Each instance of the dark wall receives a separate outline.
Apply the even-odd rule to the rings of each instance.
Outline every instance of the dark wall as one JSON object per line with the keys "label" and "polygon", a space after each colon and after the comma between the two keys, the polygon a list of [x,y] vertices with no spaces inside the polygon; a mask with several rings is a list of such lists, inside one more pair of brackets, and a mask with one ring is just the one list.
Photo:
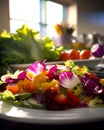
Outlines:
{"label": "dark wall", "polygon": [[104,34],[104,1],[102,0],[95,0],[97,1],[93,0],[74,0],[77,2],[78,8],[78,26],[77,24],[78,28],[78,33],[84,33],[97,32],[103,34]]}
{"label": "dark wall", "polygon": [[8,31],[10,31],[9,22],[9,0],[0,0],[0,33],[5,29]]}

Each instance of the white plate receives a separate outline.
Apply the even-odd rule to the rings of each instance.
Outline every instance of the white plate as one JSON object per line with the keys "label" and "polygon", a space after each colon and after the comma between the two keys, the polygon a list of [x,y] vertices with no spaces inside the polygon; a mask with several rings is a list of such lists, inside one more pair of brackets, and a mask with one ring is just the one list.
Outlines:
{"label": "white plate", "polygon": [[104,107],[100,108],[78,108],[72,109],[61,111],[51,111],[45,110],[31,109],[19,107],[12,106],[9,104],[5,103],[1,101],[0,102],[0,118],[5,119],[11,121],[15,121],[24,123],[39,124],[46,124],[44,125],[51,124],[74,124],[85,123],[97,121],[101,121],[104,120]]}
{"label": "white plate", "polygon": [[[85,123],[97,121],[102,120],[104,120],[104,107],[100,108],[77,108],[61,111],[53,111],[45,110],[31,109],[20,107],[16,107],[9,104],[5,103],[1,101],[0,102],[0,118],[9,120],[14,121],[29,123],[34,124],[72,124]],[[75,63],[82,65],[86,65],[87,62],[88,66],[90,64],[91,66],[96,64],[100,63],[101,59],[100,57],[99,59],[81,60],[76,60]],[[14,68],[17,69],[22,66],[23,67],[25,66],[26,68],[29,67],[30,64],[17,64],[19,65],[14,65]],[[65,63],[62,61],[58,61],[60,62],[47,62],[47,64],[61,64]],[[18,68],[15,68],[16,67]]]}
{"label": "white plate", "polygon": [[[96,65],[100,63],[102,59],[104,59],[104,58],[94,58],[95,59],[90,59],[78,60],[74,60],[75,64],[81,66],[82,67],[84,65],[88,66],[86,67],[91,67]],[[9,67],[10,70],[15,71],[19,69],[21,70],[25,70],[27,68],[32,64],[30,63],[26,64],[11,64]],[[65,61],[54,61],[52,62],[46,62],[46,64],[64,64]]]}

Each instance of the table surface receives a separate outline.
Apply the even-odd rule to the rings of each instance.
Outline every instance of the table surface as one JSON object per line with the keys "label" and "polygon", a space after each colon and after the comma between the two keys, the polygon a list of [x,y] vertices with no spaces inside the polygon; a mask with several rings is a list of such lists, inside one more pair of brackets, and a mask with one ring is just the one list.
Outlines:
{"label": "table surface", "polygon": [[32,130],[38,129],[42,129],[40,128],[44,129],[45,127],[46,130],[49,129],[56,129],[54,130],[59,129],[63,130],[76,129],[74,128],[79,129],[80,127],[80,130],[83,130],[84,128],[89,129],[94,128],[98,129],[96,128],[101,129],[99,128],[103,129],[102,128],[104,129],[104,120],[96,122],[88,123],[77,124],[71,125],[60,125],[62,124],[56,125],[41,125],[37,124],[39,125],[35,124],[32,124],[20,123],[6,120],[0,119],[0,130],[18,130],[22,128],[23,129],[27,130],[34,129]]}

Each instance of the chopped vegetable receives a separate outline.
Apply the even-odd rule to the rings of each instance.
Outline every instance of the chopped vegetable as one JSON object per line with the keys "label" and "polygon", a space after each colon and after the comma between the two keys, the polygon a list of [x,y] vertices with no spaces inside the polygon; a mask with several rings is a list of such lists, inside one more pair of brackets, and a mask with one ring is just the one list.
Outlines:
{"label": "chopped vegetable", "polygon": [[94,44],[91,48],[91,52],[94,57],[101,58],[104,54],[104,45],[100,44],[96,44],[98,43]]}
{"label": "chopped vegetable", "polygon": [[1,75],[1,80],[2,84],[0,86],[0,92],[1,90],[0,96],[0,100],[5,101],[13,105],[18,106],[25,107],[33,109],[38,109],[57,110],[66,110],[71,108],[90,107],[99,107],[104,106],[104,86],[103,79],[102,79],[98,77],[93,73],[89,71],[89,70],[86,66],[80,67],[77,65],[75,65],[74,61],[70,60],[66,61],[63,65],[48,65],[44,63],[47,61],[43,60],[45,61],[36,61],[29,66],[26,70],[22,71],[16,71],[13,75],[12,73],[8,73],[2,76]]}
{"label": "chopped vegetable", "polygon": [[79,50],[75,49],[68,49],[70,50],[65,50],[61,52],[60,59],[60,60],[64,61],[69,60],[78,60],[80,58],[79,55],[80,54]]}
{"label": "chopped vegetable", "polygon": [[5,30],[1,33],[0,38],[0,68],[4,70],[7,69],[10,64],[16,64],[31,63],[38,60],[41,61],[45,59],[47,59],[47,61],[54,61],[59,60],[61,51],[63,50],[63,48],[62,46],[60,47],[55,46],[53,41],[49,37],[45,37],[41,38],[39,36],[39,32],[34,29],[30,28],[26,25],[21,26],[23,27],[17,29],[16,32],[17,33],[9,33]]}
{"label": "chopped vegetable", "polygon": [[92,55],[91,56],[91,51],[87,49],[83,49],[85,50],[81,50],[79,56],[80,54],[79,58],[80,56],[80,59],[89,59]]}

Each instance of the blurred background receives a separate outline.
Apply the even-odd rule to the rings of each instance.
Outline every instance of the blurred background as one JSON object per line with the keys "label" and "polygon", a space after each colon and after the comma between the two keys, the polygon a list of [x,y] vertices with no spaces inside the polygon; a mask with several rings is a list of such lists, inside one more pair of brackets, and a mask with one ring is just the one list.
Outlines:
{"label": "blurred background", "polygon": [[22,24],[26,23],[29,27],[32,27],[40,31],[40,35],[42,36],[47,35],[51,37],[56,34],[55,33],[53,27],[55,24],[63,22],[66,22],[71,25],[76,25],[76,29],[73,34],[74,35],[82,34],[86,34],[94,32],[100,33],[102,36],[104,33],[104,9],[103,4],[104,6],[104,1],[102,0],[95,0],[97,1],[91,0],[45,0],[0,0],[0,33],[5,29],[10,32],[13,32],[18,28],[22,26]]}
{"label": "blurred background", "polygon": [[[36,60],[48,59],[48,61],[52,61],[59,60],[59,55],[62,50],[62,48],[55,48],[52,43],[50,39],[46,39],[42,41],[39,38],[38,42],[36,38],[33,39],[34,31],[28,28],[31,28],[39,32],[39,37],[41,38],[46,37],[50,38],[54,41],[55,45],[63,45],[67,48],[68,46],[68,49],[72,48],[83,49],[85,48],[90,49],[93,44],[98,43],[104,43],[104,0],[95,0],[97,1],[91,0],[0,0],[0,31],[1,35],[0,48],[0,57],[2,57],[0,60],[0,65],[3,66],[6,64],[17,63],[25,63],[32,62]],[[22,29],[18,30],[17,35],[19,36],[14,35],[10,35],[8,36],[7,32],[15,34],[17,30],[18,29],[22,27],[24,24],[28,26],[27,27],[23,27]],[[42,50],[46,53],[43,57],[42,51],[39,50]],[[2,34],[3,30],[4,30],[8,31]],[[18,53],[18,61],[17,61],[13,59],[17,59],[17,55]],[[48,45],[44,44],[44,45],[40,42],[47,43]],[[22,32],[22,38],[20,38],[21,34],[18,34]],[[27,50],[28,50],[28,54],[30,54],[30,58],[27,54]],[[10,62],[10,58],[15,61]],[[27,31],[27,36],[25,35],[26,33],[25,31]],[[30,31],[32,35],[28,34]],[[23,53],[20,55],[19,51]],[[21,55],[25,57],[21,58]],[[20,42],[24,43],[26,44],[20,44],[22,43]],[[39,43],[37,47],[37,42]],[[44,46],[46,48],[43,50]],[[58,56],[57,54],[56,56],[57,52],[58,50]],[[25,43],[24,40],[24,36],[25,38]],[[4,44],[3,42],[5,42],[5,46]],[[46,55],[50,53],[50,55]],[[22,39],[22,41],[19,40]],[[12,44],[11,42],[12,39]],[[10,44],[7,43],[9,42]],[[10,50],[12,51],[7,51]],[[26,58],[29,57],[28,59]],[[5,63],[4,61],[5,58]]]}

